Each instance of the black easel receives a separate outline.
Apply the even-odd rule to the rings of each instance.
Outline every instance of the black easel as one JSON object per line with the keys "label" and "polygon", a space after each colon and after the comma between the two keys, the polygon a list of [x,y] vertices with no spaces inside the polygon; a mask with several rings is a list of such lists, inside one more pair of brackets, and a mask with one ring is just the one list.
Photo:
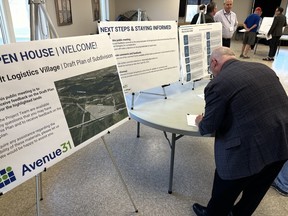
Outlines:
{"label": "black easel", "polygon": [[[165,92],[165,87],[167,87],[171,85],[169,84],[164,84],[166,85],[162,85],[161,87],[163,91],[163,94],[150,92],[140,91],[140,94],[147,94],[160,96],[164,96],[164,99],[167,99],[166,90]],[[132,95],[131,106],[131,110],[135,109],[134,108],[135,94],[133,91]]]}

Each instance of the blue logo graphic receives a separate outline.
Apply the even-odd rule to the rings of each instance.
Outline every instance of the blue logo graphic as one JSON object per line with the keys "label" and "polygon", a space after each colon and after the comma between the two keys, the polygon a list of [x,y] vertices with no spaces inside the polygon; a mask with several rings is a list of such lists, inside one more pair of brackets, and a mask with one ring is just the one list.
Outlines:
{"label": "blue logo graphic", "polygon": [[14,173],[12,169],[12,167],[8,167],[5,169],[0,170],[0,189],[8,185],[16,180],[15,174]]}

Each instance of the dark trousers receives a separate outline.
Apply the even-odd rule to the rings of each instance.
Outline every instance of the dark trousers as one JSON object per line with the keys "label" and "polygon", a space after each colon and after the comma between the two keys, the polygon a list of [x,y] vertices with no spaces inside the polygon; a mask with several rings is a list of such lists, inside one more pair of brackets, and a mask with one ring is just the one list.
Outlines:
{"label": "dark trousers", "polygon": [[275,55],[276,54],[279,43],[280,37],[282,36],[272,36],[271,40],[270,38],[269,47],[269,52],[268,57],[273,58]]}
{"label": "dark trousers", "polygon": [[[286,161],[279,161],[266,166],[260,171],[260,172],[254,175],[234,180],[224,180],[220,178],[216,169],[215,173],[212,192],[212,195],[207,207],[208,213],[209,216],[227,216],[230,211],[232,211],[234,216],[250,216],[256,209],[268,190],[274,180],[277,176],[285,162]],[[236,199],[242,193],[241,199],[235,204]]]}
{"label": "dark trousers", "polygon": [[222,39],[222,46],[227,47],[229,47],[230,49],[231,39],[227,38],[229,39],[223,38]]}

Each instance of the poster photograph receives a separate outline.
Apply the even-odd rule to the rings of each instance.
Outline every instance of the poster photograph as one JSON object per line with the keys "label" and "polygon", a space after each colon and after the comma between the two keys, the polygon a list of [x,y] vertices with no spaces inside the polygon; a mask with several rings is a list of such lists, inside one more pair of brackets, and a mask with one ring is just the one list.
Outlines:
{"label": "poster photograph", "polygon": [[62,80],[56,81],[55,84],[58,94],[65,116],[74,145],[76,146],[91,138],[102,131],[127,117],[127,111],[120,81],[118,76],[117,67],[113,66],[106,68]]}
{"label": "poster photograph", "polygon": [[54,0],[55,2],[56,15],[58,27],[59,26],[71,25],[73,23],[72,20],[71,0]]}

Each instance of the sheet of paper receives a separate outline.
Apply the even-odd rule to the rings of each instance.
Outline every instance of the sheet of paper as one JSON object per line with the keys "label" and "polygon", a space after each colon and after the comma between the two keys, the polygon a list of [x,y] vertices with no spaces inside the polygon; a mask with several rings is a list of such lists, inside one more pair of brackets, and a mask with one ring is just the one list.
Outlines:
{"label": "sheet of paper", "polygon": [[267,35],[269,34],[266,35],[266,40],[268,40],[272,39],[272,35],[271,34]]}
{"label": "sheet of paper", "polygon": [[205,95],[203,94],[199,94],[198,96],[203,99],[205,98]]}
{"label": "sheet of paper", "polygon": [[195,125],[195,120],[197,116],[198,115],[187,114],[187,122],[189,126],[196,126],[197,127],[196,123]]}

